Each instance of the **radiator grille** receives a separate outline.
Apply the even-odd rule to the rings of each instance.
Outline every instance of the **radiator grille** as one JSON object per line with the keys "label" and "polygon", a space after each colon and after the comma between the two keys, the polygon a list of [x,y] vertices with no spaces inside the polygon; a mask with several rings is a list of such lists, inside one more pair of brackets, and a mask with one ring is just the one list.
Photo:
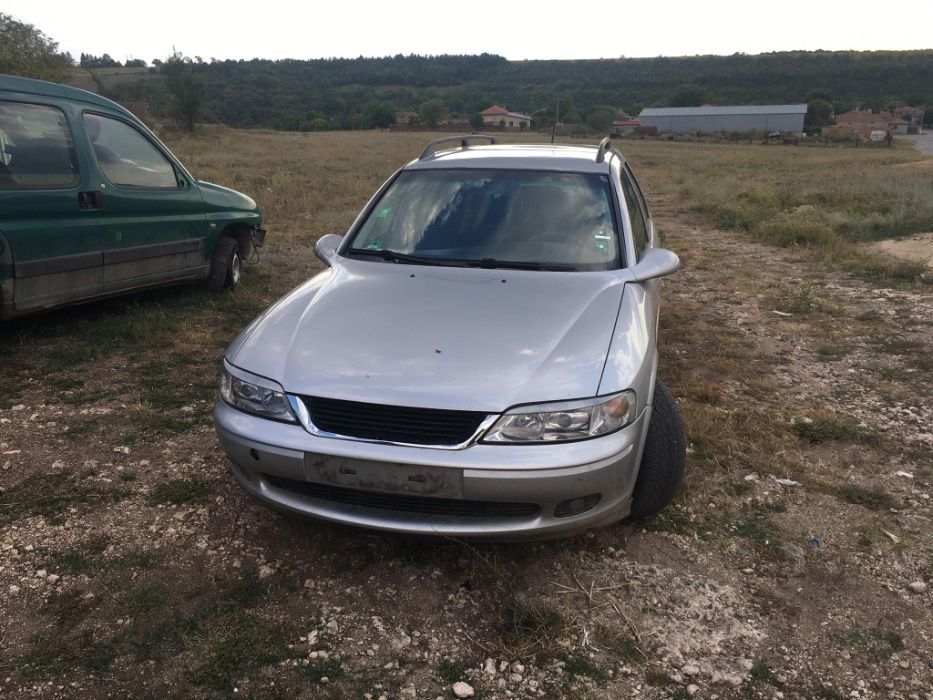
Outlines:
{"label": "radiator grille", "polygon": [[313,424],[320,430],[347,437],[424,445],[453,446],[466,442],[475,432],[488,414],[478,412],[405,407],[313,397],[303,397]]}

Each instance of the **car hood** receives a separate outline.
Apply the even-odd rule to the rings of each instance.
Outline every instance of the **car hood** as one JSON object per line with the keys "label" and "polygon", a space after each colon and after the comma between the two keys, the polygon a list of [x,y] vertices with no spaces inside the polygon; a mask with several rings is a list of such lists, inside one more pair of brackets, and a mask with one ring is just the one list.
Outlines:
{"label": "car hood", "polygon": [[233,210],[258,214],[258,208],[256,202],[250,197],[235,190],[202,180],[198,180],[198,184],[207,212]]}
{"label": "car hood", "polygon": [[337,258],[333,267],[289,294],[264,314],[232,345],[227,358],[236,366],[280,382],[287,392],[383,404],[498,412],[519,404],[596,396],[625,285],[617,272],[576,273],[419,266]]}

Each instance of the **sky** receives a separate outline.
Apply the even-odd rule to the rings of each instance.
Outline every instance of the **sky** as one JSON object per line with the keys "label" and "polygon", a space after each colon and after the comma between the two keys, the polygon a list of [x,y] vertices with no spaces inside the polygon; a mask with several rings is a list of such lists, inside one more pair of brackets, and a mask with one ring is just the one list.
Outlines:
{"label": "sky", "polygon": [[933,2],[923,0],[889,6],[873,1],[784,0],[777,2],[722,0],[637,0],[611,3],[485,2],[475,4],[414,0],[371,2],[336,0],[326,3],[276,0],[212,2],[208,0],[159,0],[150,3],[100,0],[90,5],[72,0],[4,0],[2,11],[37,27],[77,58],[83,52],[98,55],[108,53],[117,60],[165,58],[173,49],[202,58],[297,58],[380,56],[400,54],[463,54],[494,53],[512,60],[670,56],[705,54],[760,53],[779,50],[906,49],[933,48]]}

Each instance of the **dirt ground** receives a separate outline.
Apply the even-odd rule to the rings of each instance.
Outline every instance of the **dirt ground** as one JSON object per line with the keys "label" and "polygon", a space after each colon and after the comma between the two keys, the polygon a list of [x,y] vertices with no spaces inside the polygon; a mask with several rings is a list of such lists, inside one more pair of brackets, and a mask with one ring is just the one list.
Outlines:
{"label": "dirt ground", "polygon": [[[666,245],[681,254],[684,269],[663,284],[659,375],[669,383],[683,413],[690,442],[686,483],[674,505],[653,521],[624,523],[569,540],[534,544],[487,544],[400,538],[282,517],[251,501],[234,483],[212,430],[209,414],[222,349],[256,312],[317,268],[306,239],[273,246],[238,292],[212,296],[198,289],[170,289],[68,309],[5,325],[0,338],[0,697],[163,697],[452,698],[454,683],[468,683],[476,698],[895,698],[933,700],[933,400],[933,289],[928,285],[883,286],[813,261],[805,248],[776,249],[712,227],[669,192],[664,162],[645,145],[631,156]],[[293,203],[279,198],[276,217],[298,219]],[[379,152],[375,180],[397,162]],[[372,189],[368,180],[353,186],[358,207]]]}
{"label": "dirt ground", "polygon": [[933,269],[933,232],[910,236],[900,239],[894,239],[882,241],[872,244],[877,251],[906,260],[921,263]]}

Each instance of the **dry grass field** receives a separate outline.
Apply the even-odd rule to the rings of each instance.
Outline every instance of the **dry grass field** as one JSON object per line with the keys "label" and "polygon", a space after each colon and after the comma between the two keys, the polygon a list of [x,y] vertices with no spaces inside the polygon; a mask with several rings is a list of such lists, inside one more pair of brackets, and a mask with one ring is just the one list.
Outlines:
{"label": "dry grass field", "polygon": [[866,241],[933,229],[933,164],[906,148],[878,150],[622,141],[668,246],[680,253],[685,268],[663,285],[659,372],[678,398],[690,441],[685,487],[673,506],[653,521],[618,525],[566,541],[521,545],[422,540],[374,534],[283,517],[255,504],[232,482],[209,417],[223,348],[264,307],[320,268],[311,248],[320,234],[343,231],[381,181],[423,147],[426,134],[350,133],[296,134],[205,128],[192,137],[165,135],[194,174],[256,196],[268,218],[269,244],[239,290],[217,294],[183,286],[85,305],[4,324],[0,334],[0,697],[162,697],[451,698],[453,682],[468,681],[479,698],[933,698],[933,503],[933,288],[923,267],[868,255]]}

